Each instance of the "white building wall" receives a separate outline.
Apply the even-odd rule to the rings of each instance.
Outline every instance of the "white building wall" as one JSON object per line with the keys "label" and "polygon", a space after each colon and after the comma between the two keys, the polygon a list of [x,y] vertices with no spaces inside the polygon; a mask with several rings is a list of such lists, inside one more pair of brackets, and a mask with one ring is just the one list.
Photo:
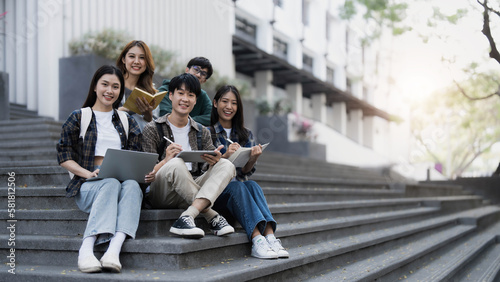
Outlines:
{"label": "white building wall", "polygon": [[0,46],[0,70],[9,72],[10,102],[26,105],[32,110],[37,110],[40,115],[57,118],[58,114],[59,76],[59,58],[69,56],[68,42],[72,39],[78,38],[89,31],[99,31],[105,28],[110,28],[127,31],[133,38],[143,40],[149,45],[155,44],[174,52],[179,63],[186,64],[189,59],[196,56],[204,56],[210,59],[216,70],[223,75],[234,77],[234,65],[231,54],[232,50],[231,18],[234,14],[233,2],[229,0],[206,1],[202,0],[174,0],[168,1],[152,0],[20,0],[0,0],[0,6],[7,14],[0,24],[4,32]]}

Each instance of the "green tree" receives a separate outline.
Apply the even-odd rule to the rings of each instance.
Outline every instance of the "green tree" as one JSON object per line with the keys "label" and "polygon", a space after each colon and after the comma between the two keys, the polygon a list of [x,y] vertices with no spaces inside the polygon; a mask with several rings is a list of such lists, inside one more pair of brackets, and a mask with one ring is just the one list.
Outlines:
{"label": "green tree", "polygon": [[[419,104],[412,105],[412,133],[417,142],[417,149],[412,156],[412,161],[430,161],[444,164],[445,174],[453,178],[460,176],[480,155],[488,151],[500,138],[500,128],[496,125],[500,117],[500,103],[499,99],[489,100],[483,99],[472,101],[462,94],[460,90],[453,86],[437,92]],[[500,73],[488,73],[477,75],[466,81],[462,82],[462,90],[468,93],[482,93],[495,90],[498,86],[496,82],[490,79],[494,76],[499,77]]]}

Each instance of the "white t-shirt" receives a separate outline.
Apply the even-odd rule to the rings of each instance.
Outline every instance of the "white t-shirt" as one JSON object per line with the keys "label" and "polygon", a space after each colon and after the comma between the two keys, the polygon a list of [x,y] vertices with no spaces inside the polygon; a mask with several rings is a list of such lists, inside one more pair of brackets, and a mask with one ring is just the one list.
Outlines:
{"label": "white t-shirt", "polygon": [[[227,138],[230,139],[230,135],[232,130],[232,128],[226,129],[228,128],[224,128],[225,131],[227,135]],[[232,140],[231,140],[231,141],[235,142]]]}
{"label": "white t-shirt", "polygon": [[[188,134],[190,130],[190,122],[189,119],[187,125],[181,128],[180,128],[173,126],[169,121],[169,124],[173,134],[175,143],[179,144],[182,146],[182,150],[185,151],[192,151],[192,149],[189,143],[189,138]],[[187,165],[188,170],[192,171],[192,163],[190,162],[186,162],[186,167]]]}
{"label": "white t-shirt", "polygon": [[121,149],[121,140],[118,132],[115,128],[112,122],[112,117],[115,111],[104,112],[94,111],[96,119],[97,131],[97,138],[95,150],[95,156],[104,156],[108,148]]}

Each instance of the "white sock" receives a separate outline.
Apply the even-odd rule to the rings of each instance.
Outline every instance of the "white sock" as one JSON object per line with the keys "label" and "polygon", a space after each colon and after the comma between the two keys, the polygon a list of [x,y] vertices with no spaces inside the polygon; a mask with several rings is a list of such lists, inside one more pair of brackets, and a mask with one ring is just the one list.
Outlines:
{"label": "white sock", "polygon": [[260,235],[258,235],[253,238],[252,239],[252,244],[254,244],[258,241],[260,240],[258,239],[263,239],[265,240],[264,236]]}
{"label": "white sock", "polygon": [[81,246],[79,250],[79,257],[83,259],[84,258],[90,256],[94,256],[93,249],[94,251],[94,245],[97,238],[97,236],[89,236],[85,238],[84,238]]}
{"label": "white sock", "polygon": [[107,253],[113,254],[117,256],[119,256],[122,246],[125,240],[127,235],[125,233],[117,231],[115,234],[111,239],[109,246],[106,252]]}
{"label": "white sock", "polygon": [[270,234],[266,236],[265,237],[268,242],[270,242],[276,240],[276,238],[274,234]]}
{"label": "white sock", "polygon": [[200,213],[206,220],[208,222],[218,215],[218,213],[212,209],[208,209],[208,211],[204,213]]}
{"label": "white sock", "polygon": [[194,220],[200,213],[198,209],[193,206],[189,206],[187,210],[184,211],[181,215],[181,217],[187,215],[191,216]]}

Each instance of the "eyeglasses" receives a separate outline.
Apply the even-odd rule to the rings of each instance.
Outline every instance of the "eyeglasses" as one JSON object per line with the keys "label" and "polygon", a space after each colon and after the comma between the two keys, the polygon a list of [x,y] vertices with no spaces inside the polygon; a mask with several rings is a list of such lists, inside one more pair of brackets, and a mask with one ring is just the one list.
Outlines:
{"label": "eyeglasses", "polygon": [[193,66],[190,68],[192,68],[195,73],[195,74],[199,74],[201,77],[206,79],[208,75],[207,72],[203,71],[200,66]]}

